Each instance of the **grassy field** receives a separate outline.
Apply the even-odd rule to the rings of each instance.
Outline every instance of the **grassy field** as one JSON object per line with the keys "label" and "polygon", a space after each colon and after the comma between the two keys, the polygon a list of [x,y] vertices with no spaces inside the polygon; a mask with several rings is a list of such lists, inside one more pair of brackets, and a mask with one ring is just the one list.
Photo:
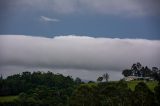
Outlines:
{"label": "grassy field", "polygon": [[[144,82],[142,81],[139,80],[135,81],[128,81],[127,83],[129,88],[133,91],[135,90],[135,86],[140,82]],[[154,89],[156,85],[157,87],[158,83],[157,81],[147,81],[149,82],[145,82],[147,86],[148,86],[150,90],[154,92]],[[86,85],[93,86],[97,85],[97,83],[96,83],[90,83]],[[118,83],[118,81],[117,81],[111,81],[109,82]]]}
{"label": "grassy field", "polygon": [[[147,81],[149,82],[145,82],[151,91],[154,91],[154,87],[158,85],[158,82],[156,81]],[[128,83],[128,87],[133,91],[134,91],[136,85],[140,82],[143,82],[141,81],[128,81],[130,82],[126,82]]]}
{"label": "grassy field", "polygon": [[10,102],[16,99],[18,96],[0,96],[0,100],[1,104],[3,102]]}

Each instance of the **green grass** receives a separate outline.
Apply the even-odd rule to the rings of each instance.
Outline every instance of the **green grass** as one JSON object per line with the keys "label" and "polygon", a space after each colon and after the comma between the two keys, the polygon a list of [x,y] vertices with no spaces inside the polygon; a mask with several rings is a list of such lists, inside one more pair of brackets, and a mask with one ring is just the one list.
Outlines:
{"label": "green grass", "polygon": [[[133,92],[135,90],[135,86],[140,82],[144,82],[139,80],[135,80],[133,81],[127,81],[128,86]],[[158,82],[156,81],[149,81],[144,83],[146,83],[146,84],[152,92],[154,92],[154,88],[158,85]],[[85,84],[82,84],[82,85],[95,86],[98,84],[96,83],[89,83]],[[109,81],[113,83],[118,83],[118,81]]]}
{"label": "green grass", "polygon": [[18,98],[18,96],[0,96],[0,103],[5,102],[11,102]]}
{"label": "green grass", "polygon": [[[147,81],[149,82],[145,82],[147,86],[148,86],[151,91],[154,91],[155,86],[159,85],[158,84],[158,82],[156,81]],[[135,86],[140,82],[143,82],[141,81],[128,81],[130,82],[126,82],[128,83],[128,87],[133,91],[135,90]]]}

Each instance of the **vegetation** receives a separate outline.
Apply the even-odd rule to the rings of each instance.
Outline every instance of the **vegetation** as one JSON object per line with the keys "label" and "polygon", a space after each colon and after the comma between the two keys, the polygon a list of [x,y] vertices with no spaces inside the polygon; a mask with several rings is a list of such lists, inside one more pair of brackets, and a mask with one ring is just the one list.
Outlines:
{"label": "vegetation", "polygon": [[[133,91],[135,90],[135,86],[139,83],[144,81],[138,80],[134,80],[136,81],[130,81],[126,82],[129,88]],[[148,81],[144,83],[148,86],[148,87],[150,90],[154,92],[154,88],[158,85],[158,82],[156,81]]]}
{"label": "vegetation", "polygon": [[134,81],[130,81],[128,82],[124,80],[116,81],[108,81],[109,77],[108,73],[106,73],[98,78],[96,82],[90,81],[87,83],[82,82],[80,78],[76,78],[75,81],[72,77],[68,76],[64,76],[61,74],[55,74],[51,72],[44,73],[40,72],[32,72],[34,73],[26,72],[21,73],[23,74],[18,74],[10,76],[4,79],[1,76],[0,81],[0,106],[160,106],[160,84],[156,81],[150,81],[146,82],[143,80]]}
{"label": "vegetation", "polygon": [[8,102],[13,102],[16,98],[17,100],[18,96],[2,96],[1,95],[0,100],[1,103]]}
{"label": "vegetation", "polygon": [[22,105],[29,105],[33,104],[42,105],[46,105],[53,104],[57,106],[61,104],[62,105],[68,104],[67,103],[68,99],[71,95],[76,86],[82,82],[80,80],[79,82],[72,80],[74,79],[69,76],[66,76],[66,77],[61,74],[54,74],[51,72],[44,73],[40,72],[32,72],[34,73],[26,72],[21,73],[23,74],[18,74],[10,76],[9,75],[6,79],[2,79],[1,77],[0,84],[0,96],[4,96],[19,95],[15,102]]}
{"label": "vegetation", "polygon": [[107,83],[108,82],[109,76],[109,75],[110,74],[106,73],[101,76],[97,78],[98,83],[99,82],[102,82],[104,79]]}
{"label": "vegetation", "polygon": [[132,65],[131,69],[126,69],[122,71],[122,74],[126,77],[130,76],[134,76],[142,78],[148,77],[153,79],[154,80],[160,81],[160,70],[156,67],[152,67],[152,70],[150,69],[146,66],[145,67],[143,66],[138,62],[137,63]]}

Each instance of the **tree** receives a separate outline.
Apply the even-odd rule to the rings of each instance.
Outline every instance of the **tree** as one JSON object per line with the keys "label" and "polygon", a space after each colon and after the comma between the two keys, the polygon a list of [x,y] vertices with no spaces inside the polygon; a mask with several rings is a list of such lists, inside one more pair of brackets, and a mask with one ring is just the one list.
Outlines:
{"label": "tree", "polygon": [[76,84],[81,84],[82,82],[80,78],[78,76],[75,80]]}
{"label": "tree", "polygon": [[109,76],[109,75],[110,74],[106,73],[101,76],[97,78],[97,82],[102,82],[104,79],[107,83],[108,82]]}
{"label": "tree", "polygon": [[109,74],[108,73],[104,73],[106,74],[103,74],[103,80],[104,78],[107,83],[109,79]]}
{"label": "tree", "polygon": [[153,72],[152,75],[153,79],[159,81],[160,83],[160,73]]}
{"label": "tree", "polygon": [[141,76],[141,72],[142,66],[140,62],[136,62],[138,63],[132,65],[131,69],[132,71],[132,75],[137,76],[141,77],[139,76]]}
{"label": "tree", "polygon": [[101,105],[98,106],[131,106],[131,99],[132,101],[131,96],[132,92],[128,87],[126,82],[122,80],[118,82],[108,82],[107,84],[105,83],[100,83],[98,84],[99,92],[99,96],[101,97],[100,101]]}
{"label": "tree", "polygon": [[135,64],[133,64],[131,68],[131,70],[137,70],[137,65]]}
{"label": "tree", "polygon": [[97,78],[98,83],[99,82],[102,82],[103,80],[103,76],[102,78],[101,76]]}
{"label": "tree", "polygon": [[3,80],[3,77],[1,73],[0,80]]}
{"label": "tree", "polygon": [[141,63],[139,62],[137,62],[136,66],[139,71],[142,67]]}
{"label": "tree", "polygon": [[126,69],[122,71],[122,74],[126,77],[131,76],[132,75],[132,71],[130,69]]}
{"label": "tree", "polygon": [[135,88],[134,95],[134,101],[133,102],[135,106],[152,106],[154,103],[154,95],[150,90],[147,85],[143,82],[141,82],[137,84]]}
{"label": "tree", "polygon": [[160,106],[160,83],[159,85],[155,87],[154,92],[155,90],[155,99],[157,100],[155,100],[158,105],[159,106]]}
{"label": "tree", "polygon": [[152,71],[154,72],[158,72],[158,68],[156,67],[152,67]]}
{"label": "tree", "polygon": [[83,84],[84,85],[80,85],[73,93],[73,94],[70,99],[70,103],[69,106],[101,106],[100,103],[100,101],[98,95],[98,91],[97,93],[98,89],[97,86],[93,85]]}
{"label": "tree", "polygon": [[151,69],[150,69],[146,66],[144,70],[144,76],[147,77],[151,77],[152,76],[152,72]]}
{"label": "tree", "polygon": [[152,70],[150,69],[146,66],[145,67],[140,64],[142,63],[137,62],[137,63],[132,65],[131,69],[126,69],[122,71],[122,74],[126,77],[131,75],[139,77],[150,77],[154,79],[155,80],[156,80],[160,81],[160,72],[157,67],[152,67]]}

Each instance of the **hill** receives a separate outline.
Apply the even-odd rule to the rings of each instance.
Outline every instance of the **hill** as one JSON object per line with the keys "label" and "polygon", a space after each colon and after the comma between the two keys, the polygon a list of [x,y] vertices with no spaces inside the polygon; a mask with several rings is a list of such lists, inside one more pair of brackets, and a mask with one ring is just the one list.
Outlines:
{"label": "hill", "polygon": [[5,79],[1,78],[0,81],[0,106],[14,106],[18,105],[25,106],[77,106],[107,106],[105,105],[112,106],[137,106],[141,105],[146,106],[159,106],[160,104],[159,100],[160,90],[160,86],[157,81],[152,81],[144,82],[143,80],[125,81],[122,80],[118,81],[109,81],[107,80],[99,82],[93,82],[91,81],[87,83],[83,83],[80,78],[72,79],[72,77],[68,76],[64,76],[61,74],[55,74],[51,72],[44,73],[42,72],[32,72],[34,73],[26,72],[21,73],[23,74],[18,74],[10,76],[9,76]]}
{"label": "hill", "polygon": [[[145,82],[147,86],[148,86],[151,91],[154,91],[154,89],[158,84],[158,82],[156,81],[147,81],[149,82]],[[135,87],[139,82],[144,82],[142,81],[128,81],[127,83],[129,88],[133,91],[134,91]]]}
{"label": "hill", "polygon": [[8,102],[6,103],[12,102],[19,97],[17,96],[0,96],[0,103],[5,103]]}

